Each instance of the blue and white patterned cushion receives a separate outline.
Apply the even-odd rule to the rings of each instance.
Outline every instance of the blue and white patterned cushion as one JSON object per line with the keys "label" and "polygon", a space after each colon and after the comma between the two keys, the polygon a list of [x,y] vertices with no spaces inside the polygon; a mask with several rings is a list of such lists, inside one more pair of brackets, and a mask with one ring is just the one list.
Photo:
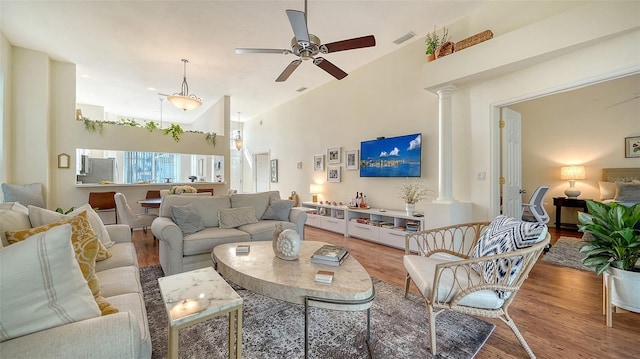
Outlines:
{"label": "blue and white patterned cushion", "polygon": [[[547,233],[547,226],[537,222],[530,222],[522,221],[502,215],[494,219],[479,239],[477,244],[472,253],[471,257],[476,258],[499,254],[529,247],[543,240]],[[505,258],[492,261],[487,261],[472,265],[473,269],[485,278],[492,285],[491,281],[498,283],[509,274],[508,284],[512,283],[522,262],[522,258],[520,256],[511,267],[511,272],[507,274],[510,259]],[[507,298],[509,294],[502,291],[497,291],[500,298]],[[499,271],[494,281],[494,271]]]}

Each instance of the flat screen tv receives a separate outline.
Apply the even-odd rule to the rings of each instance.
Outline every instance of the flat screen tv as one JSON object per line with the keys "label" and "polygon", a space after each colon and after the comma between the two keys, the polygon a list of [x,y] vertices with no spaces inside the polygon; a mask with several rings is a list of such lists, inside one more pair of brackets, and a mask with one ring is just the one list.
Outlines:
{"label": "flat screen tv", "polygon": [[360,154],[360,177],[421,177],[421,133],[366,141],[361,141]]}

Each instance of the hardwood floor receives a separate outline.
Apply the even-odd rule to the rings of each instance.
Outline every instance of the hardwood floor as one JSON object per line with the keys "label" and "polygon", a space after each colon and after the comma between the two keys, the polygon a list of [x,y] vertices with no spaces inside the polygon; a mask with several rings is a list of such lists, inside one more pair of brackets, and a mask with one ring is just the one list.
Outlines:
{"label": "hardwood floor", "polygon": [[[510,308],[510,314],[537,357],[542,358],[640,358],[640,313],[614,314],[613,328],[606,327],[605,318],[602,314],[602,280],[593,273],[565,267],[556,266],[538,261]],[[341,235],[306,226],[304,239],[328,242],[347,247],[352,255],[366,268],[370,275],[402,288],[404,284],[405,273],[402,260],[404,251],[353,238],[346,238]],[[482,318],[495,324],[496,329],[478,355],[478,359],[493,358],[526,358],[527,354],[509,328],[500,320]],[[142,230],[134,232],[133,241],[136,246],[140,267],[158,264],[158,244],[153,241],[150,231],[145,234]],[[578,232],[560,231],[550,228],[553,243],[561,236],[581,236]],[[429,339],[424,337],[426,347]],[[416,290],[412,283],[412,291]]]}

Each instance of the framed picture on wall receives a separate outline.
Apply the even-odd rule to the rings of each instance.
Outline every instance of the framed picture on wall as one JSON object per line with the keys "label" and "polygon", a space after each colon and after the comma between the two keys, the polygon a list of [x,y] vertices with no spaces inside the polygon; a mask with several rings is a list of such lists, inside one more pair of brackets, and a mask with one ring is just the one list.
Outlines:
{"label": "framed picture on wall", "polygon": [[278,181],[278,160],[276,159],[272,159],[270,162],[270,170],[271,176],[270,181],[273,183],[277,183]]}
{"label": "framed picture on wall", "polygon": [[636,158],[640,157],[640,136],[637,136],[633,137],[626,137],[625,140],[625,157],[628,158]]}
{"label": "framed picture on wall", "polygon": [[340,170],[340,166],[327,166],[327,182],[341,182]]}
{"label": "framed picture on wall", "polygon": [[359,168],[359,150],[352,150],[350,151],[345,151],[345,169],[348,170],[358,170]]}
{"label": "framed picture on wall", "polygon": [[318,155],[314,155],[313,166],[313,170],[316,172],[320,171],[324,171],[324,155],[322,154]]}
{"label": "framed picture on wall", "polygon": [[333,147],[327,149],[327,162],[330,164],[340,164],[341,162],[341,147]]}

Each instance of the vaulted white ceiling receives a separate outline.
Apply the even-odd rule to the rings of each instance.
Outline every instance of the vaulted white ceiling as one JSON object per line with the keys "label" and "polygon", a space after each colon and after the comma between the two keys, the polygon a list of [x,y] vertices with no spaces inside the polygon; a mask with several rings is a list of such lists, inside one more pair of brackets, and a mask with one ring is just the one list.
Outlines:
{"label": "vaulted white ceiling", "polygon": [[[12,45],[44,52],[56,60],[77,64],[77,103],[104,106],[106,112],[139,119],[159,120],[161,105],[164,121],[190,123],[224,95],[230,95],[232,119],[240,112],[243,121],[300,95],[296,90],[302,87],[312,89],[330,81],[339,81],[309,62],[302,63],[285,83],[275,83],[275,79],[295,57],[291,55],[269,54],[234,54],[235,47],[289,48],[293,33],[285,12],[286,9],[304,10],[304,1],[189,1],[1,1],[0,6],[0,29]],[[421,41],[426,33],[465,16],[482,5],[485,1],[353,0],[344,1],[312,0],[308,3],[308,30],[326,43],[373,34],[377,42],[375,47],[328,54],[323,56],[348,73],[399,48],[393,41],[411,31],[418,35],[409,41]],[[182,58],[188,59],[187,76],[190,91],[203,99],[204,105],[195,111],[183,112],[164,101],[157,95],[179,92],[182,79]]]}

